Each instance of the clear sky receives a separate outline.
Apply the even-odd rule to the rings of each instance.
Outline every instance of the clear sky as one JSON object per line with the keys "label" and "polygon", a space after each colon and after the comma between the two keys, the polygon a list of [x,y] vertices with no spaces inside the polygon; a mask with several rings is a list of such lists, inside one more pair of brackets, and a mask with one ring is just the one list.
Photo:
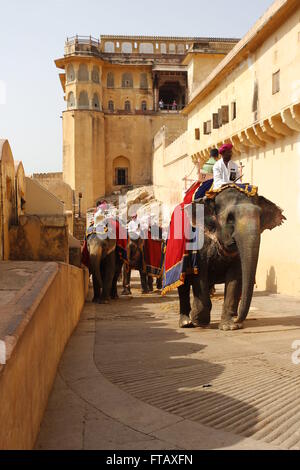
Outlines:
{"label": "clear sky", "polygon": [[15,160],[22,160],[27,174],[34,172],[62,171],[62,121],[60,117],[65,105],[63,93],[53,60],[63,56],[64,42],[67,36],[80,35],[91,35],[97,38],[102,34],[193,36],[242,37],[273,2],[272,0],[152,0],[147,2],[138,0],[0,0],[0,138],[9,138]]}

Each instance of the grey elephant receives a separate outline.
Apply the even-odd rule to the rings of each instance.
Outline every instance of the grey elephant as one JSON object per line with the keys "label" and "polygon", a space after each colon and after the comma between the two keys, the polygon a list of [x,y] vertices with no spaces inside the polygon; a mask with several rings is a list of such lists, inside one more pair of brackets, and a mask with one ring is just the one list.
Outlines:
{"label": "grey elephant", "polygon": [[123,262],[118,252],[117,245],[117,241],[115,237],[104,236],[107,226],[105,225],[101,228],[98,227],[98,231],[93,231],[87,238],[87,247],[89,255],[89,268],[92,275],[94,293],[93,302],[102,303],[109,303],[110,298],[114,299],[118,297],[117,290],[117,282],[122,269]]}
{"label": "grey elephant", "polygon": [[[264,230],[274,228],[281,225],[286,219],[277,205],[263,197],[256,194],[250,195],[229,184],[212,198],[199,199],[193,203],[193,209],[199,204],[204,204],[204,245],[197,253],[199,269],[199,274],[186,277],[185,285],[179,287],[180,307],[179,327],[204,327],[209,325],[212,305],[210,297],[210,290],[212,285],[225,283],[224,301],[221,319],[219,326],[220,330],[236,330],[242,327],[249,311],[253,293],[259,253],[261,235]],[[194,300],[192,308],[190,306],[189,294],[190,286],[193,286]],[[195,219],[195,210],[193,210],[193,225],[197,223]]]}
{"label": "grey elephant", "polygon": [[153,290],[153,286],[146,272],[145,260],[144,255],[144,242],[143,238],[135,236],[135,237],[128,235],[127,253],[127,263],[124,263],[123,272],[123,288],[122,295],[130,295],[131,293],[130,280],[131,282],[131,270],[134,269],[139,271],[141,281],[142,293],[147,293]]}

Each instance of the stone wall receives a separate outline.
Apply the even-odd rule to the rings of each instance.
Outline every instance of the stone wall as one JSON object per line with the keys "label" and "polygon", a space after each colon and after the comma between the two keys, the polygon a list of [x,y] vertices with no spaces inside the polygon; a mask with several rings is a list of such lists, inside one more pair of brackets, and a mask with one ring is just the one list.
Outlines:
{"label": "stone wall", "polygon": [[[8,140],[0,140],[0,260],[5,259],[9,259],[9,229],[12,224],[16,222],[17,216],[16,197],[15,174],[15,169],[13,157]],[[19,174],[19,188],[23,187],[21,172]],[[20,191],[18,196],[20,198]]]}
{"label": "stone wall", "polygon": [[0,365],[0,449],[5,450],[33,449],[34,445],[53,384],[61,356],[68,340],[79,320],[86,296],[88,283],[88,274],[86,270],[79,269],[69,265],[53,263],[25,263],[1,262],[0,267],[0,273],[5,275],[6,285],[16,289],[16,278],[21,277],[24,285],[13,298],[9,297],[6,304],[0,303],[0,340],[2,365]]}
{"label": "stone wall", "polygon": [[67,218],[63,215],[43,216],[31,215],[21,215],[19,218],[19,224],[11,227],[9,232],[10,252],[10,260],[47,261],[62,261],[68,263],[69,259],[68,228]]}

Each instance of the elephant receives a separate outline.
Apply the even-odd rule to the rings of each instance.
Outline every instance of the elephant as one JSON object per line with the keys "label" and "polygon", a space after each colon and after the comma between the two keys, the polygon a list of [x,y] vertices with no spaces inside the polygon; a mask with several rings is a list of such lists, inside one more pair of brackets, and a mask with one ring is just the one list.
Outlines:
{"label": "elephant", "polygon": [[130,295],[131,293],[130,283],[131,277],[131,270],[134,269],[138,270],[140,274],[142,293],[146,294],[153,290],[153,280],[147,275],[144,257],[144,240],[140,237],[133,237],[129,234],[128,238],[127,251],[127,263],[124,263],[123,272],[123,288],[122,295]]}
{"label": "elephant", "polygon": [[[253,295],[260,245],[261,233],[268,229],[272,229],[282,224],[286,220],[282,210],[274,203],[256,193],[250,196],[236,187],[228,185],[212,198],[206,197],[193,201],[191,222],[194,229],[198,223],[196,219],[196,204],[204,204],[204,245],[197,253],[198,275],[187,275],[183,286],[178,287],[180,303],[180,315],[179,324],[180,328],[197,327],[207,327],[210,323],[210,316],[212,305],[210,297],[210,290],[214,284],[225,284],[224,301],[219,328],[224,331],[241,329],[248,314]],[[193,286],[194,301],[191,309],[189,297],[190,286]]]}
{"label": "elephant", "polygon": [[100,237],[98,233],[94,232],[87,236],[87,248],[89,253],[90,271],[92,275],[94,293],[93,302],[102,303],[109,303],[110,298],[114,299],[118,298],[117,289],[117,282],[121,272],[123,263],[117,251],[117,243],[115,238],[108,238]]}

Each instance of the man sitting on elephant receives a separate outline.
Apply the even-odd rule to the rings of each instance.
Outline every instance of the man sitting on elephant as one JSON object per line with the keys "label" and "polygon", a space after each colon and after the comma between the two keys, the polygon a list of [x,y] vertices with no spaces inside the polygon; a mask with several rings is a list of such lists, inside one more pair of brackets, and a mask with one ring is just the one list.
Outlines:
{"label": "man sitting on elephant", "polygon": [[214,189],[218,189],[224,184],[237,182],[241,177],[239,168],[237,164],[231,160],[232,156],[233,145],[229,143],[224,145],[219,149],[219,153],[222,158],[216,162],[213,168]]}

